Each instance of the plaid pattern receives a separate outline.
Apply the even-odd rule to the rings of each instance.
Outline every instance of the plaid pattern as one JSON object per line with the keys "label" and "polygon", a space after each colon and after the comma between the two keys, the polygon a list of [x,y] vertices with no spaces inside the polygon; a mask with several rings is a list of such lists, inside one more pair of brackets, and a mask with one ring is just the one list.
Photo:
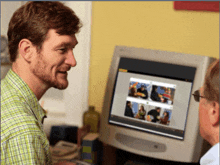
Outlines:
{"label": "plaid pattern", "polygon": [[1,82],[1,165],[48,165],[52,164],[51,161],[51,157],[49,149],[49,142],[43,130],[43,125],[42,123],[45,116],[45,112],[41,107],[35,95],[24,81],[15,73],[10,69],[5,78]]}

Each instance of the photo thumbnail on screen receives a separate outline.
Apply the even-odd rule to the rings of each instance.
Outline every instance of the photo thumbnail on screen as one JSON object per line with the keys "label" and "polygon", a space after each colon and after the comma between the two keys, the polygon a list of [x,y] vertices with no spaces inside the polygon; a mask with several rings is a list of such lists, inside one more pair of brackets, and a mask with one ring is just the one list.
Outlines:
{"label": "photo thumbnail on screen", "polygon": [[169,125],[170,124],[171,114],[172,116],[172,111],[170,110],[166,110],[162,112],[164,113],[163,114],[161,118],[160,117],[160,122],[158,123],[165,125]]}
{"label": "photo thumbnail on screen", "polygon": [[146,120],[150,122],[156,123],[164,125],[168,125],[170,124],[171,114],[172,116],[172,111],[167,109],[164,109],[160,107],[154,107],[150,109],[147,114]]}
{"label": "photo thumbnail on screen", "polygon": [[133,81],[131,81],[130,84],[129,89],[128,96],[138,98],[144,99],[148,99],[149,93],[148,95],[150,84],[137,82]]}
{"label": "photo thumbnail on screen", "polygon": [[126,104],[124,115],[125,116],[134,118],[134,117],[133,104],[134,106],[133,102],[129,101],[127,101]]}
{"label": "photo thumbnail on screen", "polygon": [[146,108],[147,110],[147,105],[145,104],[135,102],[129,101],[127,101],[126,104],[126,106],[124,114],[125,116],[135,118],[135,119],[146,120],[146,115],[147,113]]}
{"label": "photo thumbnail on screen", "polygon": [[173,105],[174,101],[174,98],[175,88],[168,87],[164,86],[152,85],[152,91],[151,89],[150,99],[153,101],[164,103],[171,105]]}
{"label": "photo thumbnail on screen", "polygon": [[145,104],[139,103],[137,109],[138,110],[134,110],[135,114],[135,118],[138,119],[142,120],[146,120],[146,111],[147,113],[146,109],[147,109]]}

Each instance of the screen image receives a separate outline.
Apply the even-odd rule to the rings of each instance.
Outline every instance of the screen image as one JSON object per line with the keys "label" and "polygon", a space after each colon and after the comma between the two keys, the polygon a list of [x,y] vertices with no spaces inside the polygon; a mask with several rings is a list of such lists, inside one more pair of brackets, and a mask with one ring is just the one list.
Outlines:
{"label": "screen image", "polygon": [[[127,58],[121,58],[119,65],[112,102],[109,119],[109,123],[138,130],[178,139],[183,140],[186,125],[189,101],[195,72],[195,68],[186,68],[190,70],[191,75],[187,75],[187,77],[181,76],[181,68],[177,66],[168,64],[139,60],[134,60]],[[173,74],[172,70],[177,71]],[[180,72],[177,72],[178,68]]]}
{"label": "screen image", "polygon": [[139,79],[131,78],[130,81],[129,92],[128,96],[135,98],[139,98],[157,102],[166,103],[170,105],[173,104],[173,101],[175,90],[176,85],[150,81],[143,80]]}
{"label": "screen image", "polygon": [[172,113],[172,110],[167,109],[163,108],[150,106],[148,107],[147,105],[140,103],[141,104],[134,102],[128,101],[127,100],[125,109],[124,114],[124,116],[138,119],[142,120],[146,120],[150,122],[166,125],[169,125]]}

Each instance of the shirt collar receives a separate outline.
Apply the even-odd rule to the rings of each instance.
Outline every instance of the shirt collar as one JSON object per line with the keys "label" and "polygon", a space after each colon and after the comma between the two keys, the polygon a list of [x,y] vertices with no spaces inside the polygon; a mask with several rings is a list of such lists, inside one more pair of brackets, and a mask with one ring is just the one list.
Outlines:
{"label": "shirt collar", "polygon": [[201,165],[212,165],[216,163],[219,163],[219,143],[218,143],[213,146],[211,148],[201,159],[200,162]]}
{"label": "shirt collar", "polygon": [[18,76],[15,72],[10,69],[7,74],[5,78],[6,78],[9,83],[20,93],[25,100],[27,104],[31,109],[33,113],[37,120],[41,123],[43,123],[43,119],[46,117],[46,113],[40,105],[38,101],[36,96],[26,83],[22,80],[22,78]]}

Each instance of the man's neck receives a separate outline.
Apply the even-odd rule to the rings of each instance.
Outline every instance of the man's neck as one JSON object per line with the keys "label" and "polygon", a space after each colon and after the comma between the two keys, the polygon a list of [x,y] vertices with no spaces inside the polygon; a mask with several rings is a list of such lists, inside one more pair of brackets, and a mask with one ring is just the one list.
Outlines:
{"label": "man's neck", "polygon": [[21,67],[19,66],[15,63],[13,63],[12,66],[12,70],[18,75],[19,75],[20,78],[22,78],[22,80],[26,83],[36,96],[39,101],[40,99],[49,88],[50,87],[48,87],[39,79],[31,72],[29,68],[26,67],[28,66],[23,66]]}
{"label": "man's neck", "polygon": [[218,143],[219,143],[219,125],[213,129],[212,134],[208,137],[210,138],[206,140],[213,146]]}
{"label": "man's neck", "polygon": [[218,143],[219,143],[219,132],[220,131],[216,132],[216,134],[215,138],[212,143],[211,145],[213,146]]}

